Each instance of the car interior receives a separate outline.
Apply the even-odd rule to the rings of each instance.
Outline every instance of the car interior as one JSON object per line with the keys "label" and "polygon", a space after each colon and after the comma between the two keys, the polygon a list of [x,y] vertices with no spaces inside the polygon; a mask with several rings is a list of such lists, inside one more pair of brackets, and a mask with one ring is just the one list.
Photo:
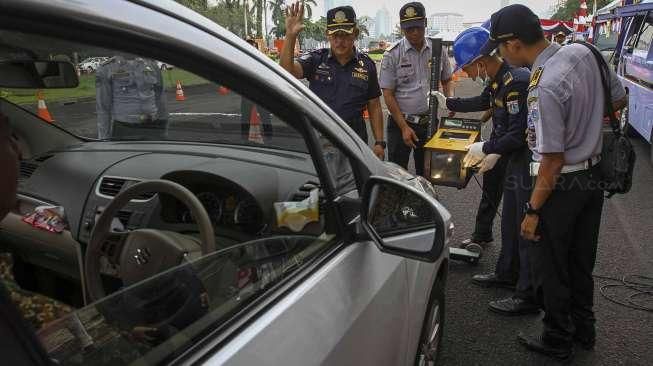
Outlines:
{"label": "car interior", "polygon": [[[231,90],[223,93],[220,84],[182,69],[145,70],[145,78],[136,71],[119,65],[111,80],[112,94],[100,96],[100,73],[121,58],[138,63],[147,60],[146,56],[10,30],[0,30],[0,112],[7,117],[22,151],[17,206],[0,224],[0,278],[24,317],[34,329],[50,357],[71,364],[129,362],[145,355],[155,361],[177,356],[178,348],[170,344],[192,344],[192,340],[213,330],[293,272],[335,244],[338,236],[335,221],[323,203],[323,188],[305,139],[307,133],[321,143],[320,150],[328,158],[330,171],[337,176],[339,189],[357,197],[357,188],[350,165],[334,145],[316,131],[300,131],[295,122],[278,118],[271,107],[259,105]],[[161,125],[107,138],[98,138],[99,114],[116,112],[129,93],[151,88],[143,83],[162,83],[160,99],[166,106],[163,131]],[[88,57],[107,57],[95,73],[75,72],[75,61]],[[41,115],[45,107],[55,121],[48,123]],[[101,110],[108,102],[102,98],[113,98],[111,111]],[[181,87],[185,93],[185,101],[178,98]],[[52,70],[39,70],[39,62]]]}

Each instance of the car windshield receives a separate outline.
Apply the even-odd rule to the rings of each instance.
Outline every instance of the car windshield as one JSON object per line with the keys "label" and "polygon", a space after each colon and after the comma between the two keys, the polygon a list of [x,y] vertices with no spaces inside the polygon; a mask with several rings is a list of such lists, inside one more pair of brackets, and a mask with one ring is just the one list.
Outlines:
{"label": "car windshield", "polygon": [[107,141],[183,141],[255,146],[292,151],[307,152],[305,142],[299,133],[264,107],[253,102],[224,86],[163,61],[145,58],[114,50],[52,39],[48,37],[3,30],[0,34],[0,63],[18,59],[66,61],[74,65],[80,82],[77,87],[64,89],[8,88],[0,80],[0,97],[79,137]]}

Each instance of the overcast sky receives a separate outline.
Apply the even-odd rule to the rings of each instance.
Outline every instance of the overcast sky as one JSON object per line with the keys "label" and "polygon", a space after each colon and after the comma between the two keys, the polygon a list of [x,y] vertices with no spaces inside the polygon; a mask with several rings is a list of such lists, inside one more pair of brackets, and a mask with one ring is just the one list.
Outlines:
{"label": "overcast sky", "polygon": [[[501,0],[422,0],[428,14],[439,12],[454,12],[462,14],[465,18],[465,22],[480,22],[489,18],[492,13],[500,8]],[[356,11],[358,16],[367,15],[374,17],[378,9],[385,5],[392,16],[397,18],[393,19],[393,23],[398,22],[398,14],[399,10],[403,4],[411,2],[407,0],[352,0],[353,7]],[[521,3],[531,7],[532,10],[541,17],[547,17],[551,15],[548,11],[556,0],[514,0],[509,3]],[[318,8],[312,14],[325,15],[324,0],[317,0]],[[292,1],[286,0],[287,5]]]}

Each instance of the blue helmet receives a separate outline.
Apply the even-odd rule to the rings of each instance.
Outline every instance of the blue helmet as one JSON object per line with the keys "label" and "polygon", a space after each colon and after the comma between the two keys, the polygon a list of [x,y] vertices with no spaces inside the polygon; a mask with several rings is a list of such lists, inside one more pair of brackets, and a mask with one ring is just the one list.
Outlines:
{"label": "blue helmet", "polygon": [[454,57],[457,65],[456,70],[468,65],[482,57],[481,49],[489,39],[490,33],[488,30],[482,27],[472,27],[459,34],[454,41],[453,45]]}

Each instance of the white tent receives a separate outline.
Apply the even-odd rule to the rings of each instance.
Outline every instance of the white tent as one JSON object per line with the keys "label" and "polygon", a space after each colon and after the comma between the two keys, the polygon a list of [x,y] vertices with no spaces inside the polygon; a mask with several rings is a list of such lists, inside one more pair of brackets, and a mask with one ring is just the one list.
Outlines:
{"label": "white tent", "polygon": [[458,36],[459,32],[447,31],[445,32],[440,32],[433,35],[430,35],[430,37],[435,38],[440,38],[445,42],[453,42],[457,36]]}

